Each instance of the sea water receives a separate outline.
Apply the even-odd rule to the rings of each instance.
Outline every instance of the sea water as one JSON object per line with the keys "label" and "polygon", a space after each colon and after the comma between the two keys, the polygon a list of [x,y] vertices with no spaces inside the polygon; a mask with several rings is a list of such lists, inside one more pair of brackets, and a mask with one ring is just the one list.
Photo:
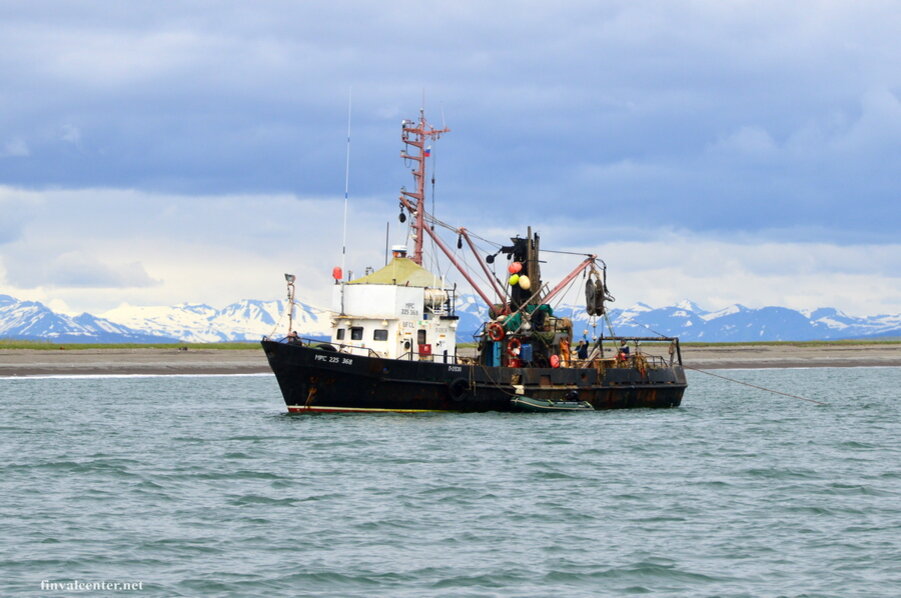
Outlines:
{"label": "sea water", "polygon": [[0,539],[0,595],[7,596],[473,596],[797,596],[872,597],[901,595],[901,368],[718,371],[732,378],[829,403],[818,405],[757,390],[693,372],[681,409],[547,414],[287,415],[272,376],[0,379]]}

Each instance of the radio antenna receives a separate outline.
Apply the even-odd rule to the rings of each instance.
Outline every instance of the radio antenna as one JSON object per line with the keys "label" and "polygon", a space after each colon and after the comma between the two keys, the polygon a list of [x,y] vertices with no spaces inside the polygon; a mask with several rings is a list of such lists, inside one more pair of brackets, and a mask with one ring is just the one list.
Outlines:
{"label": "radio antenna", "polygon": [[349,171],[351,148],[351,122],[352,100],[352,87],[348,95],[347,130],[345,177],[344,202],[343,227],[342,250],[342,264],[341,268],[342,274],[345,270],[346,264],[347,221],[348,213],[349,183]]}

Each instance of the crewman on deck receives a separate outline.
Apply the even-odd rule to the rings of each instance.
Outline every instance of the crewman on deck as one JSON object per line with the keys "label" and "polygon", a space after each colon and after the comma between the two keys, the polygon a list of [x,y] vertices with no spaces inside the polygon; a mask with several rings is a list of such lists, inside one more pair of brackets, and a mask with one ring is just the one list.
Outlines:
{"label": "crewman on deck", "polygon": [[587,340],[583,339],[579,341],[577,348],[577,355],[578,359],[583,360],[587,359],[588,355],[588,348],[589,346]]}

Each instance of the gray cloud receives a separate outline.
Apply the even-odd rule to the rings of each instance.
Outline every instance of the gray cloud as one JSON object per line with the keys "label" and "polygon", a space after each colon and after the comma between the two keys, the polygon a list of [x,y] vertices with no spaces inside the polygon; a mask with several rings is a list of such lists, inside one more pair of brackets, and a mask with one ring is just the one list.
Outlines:
{"label": "gray cloud", "polygon": [[0,245],[12,242],[20,238],[29,222],[33,220],[41,203],[39,199],[31,195],[12,188],[0,186]]}
{"label": "gray cloud", "polygon": [[803,230],[810,240],[894,236],[901,221],[895,179],[901,168],[898,101],[901,77],[895,63],[901,44],[893,25],[894,3],[750,3],[571,2],[562,7],[540,2],[486,4],[466,1],[431,6],[412,2],[339,4],[319,2],[220,5],[214,15],[203,1],[182,3],[178,8],[151,2],[58,4],[52,15],[39,4],[0,9],[0,76],[12,83],[0,102],[7,119],[0,123],[0,139],[15,139],[29,154],[0,161],[0,181],[31,187],[126,187],[182,194],[293,193],[303,196],[340,195],[343,185],[345,112],[348,88],[355,90],[351,193],[390,199],[409,178],[397,158],[399,118],[415,115],[424,88],[432,121],[442,122],[442,110],[453,132],[436,145],[440,205],[464,217],[478,211],[487,221],[505,217],[513,209],[545,216],[550,209],[568,216],[631,224],[646,221],[700,231]]}

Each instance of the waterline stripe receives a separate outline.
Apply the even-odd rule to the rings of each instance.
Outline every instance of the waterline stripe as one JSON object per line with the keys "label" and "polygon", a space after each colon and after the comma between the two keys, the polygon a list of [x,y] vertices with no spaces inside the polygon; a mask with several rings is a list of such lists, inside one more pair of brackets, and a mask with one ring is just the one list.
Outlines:
{"label": "waterline stripe", "polygon": [[397,413],[415,413],[438,412],[444,412],[448,410],[428,409],[396,409],[374,408],[331,407],[321,406],[313,406],[293,405],[287,407],[290,413],[295,413],[308,411],[313,412],[374,412]]}

